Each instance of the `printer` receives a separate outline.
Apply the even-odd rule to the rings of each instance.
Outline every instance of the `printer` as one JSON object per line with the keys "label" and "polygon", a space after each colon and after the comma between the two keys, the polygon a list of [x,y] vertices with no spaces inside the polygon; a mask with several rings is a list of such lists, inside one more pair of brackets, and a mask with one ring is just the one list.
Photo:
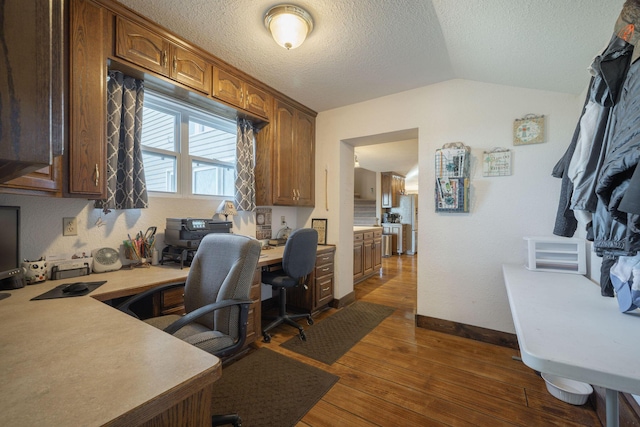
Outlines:
{"label": "printer", "polygon": [[230,233],[233,222],[209,219],[181,218],[167,218],[164,239],[166,244],[176,247],[188,249],[197,249],[203,237],[210,233]]}

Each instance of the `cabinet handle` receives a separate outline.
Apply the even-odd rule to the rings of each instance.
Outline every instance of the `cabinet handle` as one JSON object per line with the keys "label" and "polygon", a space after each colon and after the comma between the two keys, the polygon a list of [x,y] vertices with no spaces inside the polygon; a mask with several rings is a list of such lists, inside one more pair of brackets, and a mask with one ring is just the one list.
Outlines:
{"label": "cabinet handle", "polygon": [[94,171],[95,179],[95,186],[97,187],[99,184],[99,178],[100,176],[98,164],[95,164],[95,173]]}
{"label": "cabinet handle", "polygon": [[167,66],[167,50],[163,51],[162,66],[164,68],[168,67]]}
{"label": "cabinet handle", "polygon": [[322,291],[325,292],[329,290],[331,288],[329,287],[325,287],[327,288],[322,288]]}
{"label": "cabinet handle", "polygon": [[304,284],[303,287],[305,290],[308,290],[308,285],[306,284]]}
{"label": "cabinet handle", "polygon": [[326,256],[321,259],[324,261],[329,260],[329,256]]}
{"label": "cabinet handle", "polygon": [[322,271],[325,272],[330,270],[329,267],[325,267],[327,268],[323,268]]}
{"label": "cabinet handle", "polygon": [[174,74],[177,70],[177,59],[175,55],[173,58],[173,68]]}

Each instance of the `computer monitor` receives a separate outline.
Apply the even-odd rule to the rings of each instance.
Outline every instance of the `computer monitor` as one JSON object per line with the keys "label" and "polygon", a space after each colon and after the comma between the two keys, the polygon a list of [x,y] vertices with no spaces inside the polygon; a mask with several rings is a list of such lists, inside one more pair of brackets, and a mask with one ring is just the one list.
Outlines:
{"label": "computer monitor", "polygon": [[14,206],[0,206],[0,289],[11,289],[24,286],[24,281],[20,266],[20,207]]}

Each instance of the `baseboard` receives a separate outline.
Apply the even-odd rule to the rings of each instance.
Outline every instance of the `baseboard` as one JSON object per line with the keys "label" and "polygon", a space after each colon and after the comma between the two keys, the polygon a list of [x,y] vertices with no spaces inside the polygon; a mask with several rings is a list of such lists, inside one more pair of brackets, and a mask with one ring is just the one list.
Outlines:
{"label": "baseboard", "polygon": [[471,339],[483,342],[519,350],[517,336],[513,334],[460,323],[421,315],[416,315],[416,326],[422,328]]}
{"label": "baseboard", "polygon": [[331,303],[329,305],[333,308],[341,308],[347,306],[351,304],[356,301],[355,292],[353,291],[339,299],[333,299]]}

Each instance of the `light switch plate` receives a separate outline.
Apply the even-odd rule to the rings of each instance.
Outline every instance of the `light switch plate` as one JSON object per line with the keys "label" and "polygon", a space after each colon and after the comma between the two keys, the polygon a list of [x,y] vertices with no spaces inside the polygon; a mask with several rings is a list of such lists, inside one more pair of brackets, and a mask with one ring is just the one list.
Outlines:
{"label": "light switch plate", "polygon": [[63,218],[63,236],[73,236],[77,235],[77,222],[76,218],[71,218],[65,217],[67,218]]}

